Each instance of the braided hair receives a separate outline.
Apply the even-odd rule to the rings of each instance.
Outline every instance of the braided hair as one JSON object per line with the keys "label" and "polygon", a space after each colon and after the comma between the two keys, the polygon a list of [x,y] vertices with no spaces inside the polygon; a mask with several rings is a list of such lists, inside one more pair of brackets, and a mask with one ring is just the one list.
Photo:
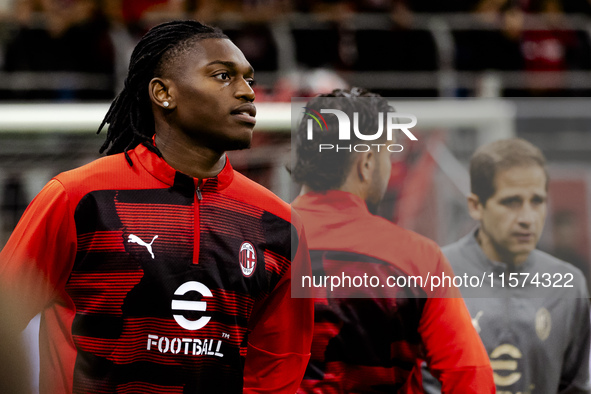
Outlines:
{"label": "braided hair", "polygon": [[105,125],[109,124],[106,139],[98,152],[110,155],[125,152],[125,157],[129,164],[133,165],[127,152],[141,143],[145,144],[148,148],[161,156],[160,152],[152,143],[152,138],[155,132],[155,128],[148,87],[151,80],[155,77],[159,77],[176,58],[190,50],[195,41],[210,38],[228,39],[220,29],[206,25],[196,21],[188,20],[167,22],[154,27],[145,34],[135,47],[131,56],[127,77],[124,83],[124,88],[114,100],[98,129],[97,134],[101,132]]}

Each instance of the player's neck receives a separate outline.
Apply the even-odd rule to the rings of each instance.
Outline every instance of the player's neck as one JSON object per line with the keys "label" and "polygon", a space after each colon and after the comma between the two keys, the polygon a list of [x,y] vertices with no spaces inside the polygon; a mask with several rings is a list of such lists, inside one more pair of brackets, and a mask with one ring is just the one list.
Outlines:
{"label": "player's neck", "polygon": [[196,144],[191,141],[187,141],[177,138],[172,138],[168,135],[163,137],[157,133],[155,139],[156,145],[162,154],[165,161],[172,167],[180,172],[198,179],[214,177],[221,172],[225,165],[226,161],[226,155],[203,146]]}

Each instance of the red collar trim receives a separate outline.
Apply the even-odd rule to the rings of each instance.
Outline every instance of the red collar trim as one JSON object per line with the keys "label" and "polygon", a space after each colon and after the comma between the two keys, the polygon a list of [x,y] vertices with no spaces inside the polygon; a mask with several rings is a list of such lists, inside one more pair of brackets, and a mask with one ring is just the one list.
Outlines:
{"label": "red collar trim", "polygon": [[[138,162],[153,176],[162,182],[173,187],[177,173],[182,174],[172,167],[162,158],[141,144],[128,153],[134,155]],[[202,186],[206,184],[215,184],[215,188],[220,190],[225,188],[232,182],[234,175],[234,171],[227,157],[226,158],[226,164],[220,173],[214,177],[203,179]],[[199,183],[199,179],[190,177],[184,174],[183,175],[193,179],[196,187]],[[217,182],[210,182],[215,179]]]}
{"label": "red collar trim", "polygon": [[313,211],[315,206],[319,207],[324,206],[320,209],[331,209],[338,212],[357,212],[361,214],[370,214],[367,208],[365,201],[360,197],[352,193],[336,190],[331,190],[324,192],[309,192],[301,196],[297,197],[293,204],[296,209],[299,207],[306,207]]}

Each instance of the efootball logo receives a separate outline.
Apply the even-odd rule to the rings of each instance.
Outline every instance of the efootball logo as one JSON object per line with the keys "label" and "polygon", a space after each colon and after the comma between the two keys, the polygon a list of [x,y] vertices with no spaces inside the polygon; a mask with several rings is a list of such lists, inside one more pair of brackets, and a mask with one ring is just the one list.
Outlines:
{"label": "efootball logo", "polygon": [[[307,140],[313,140],[315,125],[317,130],[324,132],[328,132],[328,126],[326,121],[322,114],[330,114],[336,116],[339,125],[338,134],[339,141],[351,141],[352,131],[358,139],[364,141],[375,141],[381,138],[384,132],[384,123],[385,125],[386,139],[392,142],[394,139],[394,130],[401,130],[411,141],[417,141],[416,137],[409,129],[417,125],[417,118],[413,115],[394,112],[378,113],[378,123],[377,130],[374,134],[367,130],[359,131],[359,116],[358,112],[353,112],[353,123],[345,112],[335,109],[320,109],[320,112],[307,107],[303,107],[304,113],[304,117],[307,117]],[[385,147],[389,152],[402,152],[403,146],[399,144],[375,144],[358,144],[352,145],[336,144],[319,144],[319,151],[327,150],[365,152],[369,151],[372,146],[377,148],[379,152],[381,147]],[[409,121],[405,123],[400,122],[407,118]],[[384,116],[386,116],[386,122],[384,122]]]}
{"label": "efootball logo", "polygon": [[[179,299],[173,299],[171,305],[172,310],[182,311],[184,312],[189,311],[206,312],[207,304],[204,298],[209,298],[214,296],[208,287],[201,283],[196,281],[190,281],[182,284],[174,293],[175,296],[184,296],[188,293],[193,292],[199,293],[204,300],[198,301]],[[176,322],[182,327],[187,330],[198,330],[202,328],[211,320],[211,316],[202,316],[196,320],[189,320],[182,314],[178,313],[174,313],[173,316]]]}

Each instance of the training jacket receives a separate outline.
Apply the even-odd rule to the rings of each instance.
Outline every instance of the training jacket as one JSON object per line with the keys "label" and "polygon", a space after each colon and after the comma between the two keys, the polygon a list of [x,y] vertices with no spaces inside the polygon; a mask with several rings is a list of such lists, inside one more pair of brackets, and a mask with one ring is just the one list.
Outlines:
{"label": "training jacket", "polygon": [[122,154],[106,157],[53,178],[29,206],[0,256],[0,285],[9,292],[8,303],[19,305],[18,319],[23,327],[36,313],[41,312],[40,350],[41,366],[40,387],[42,393],[241,393],[294,393],[299,384],[309,357],[313,311],[311,299],[291,299],[291,276],[309,271],[309,257],[299,218],[291,214],[290,207],[269,191],[233,170],[229,161],[217,177],[199,180],[177,172],[153,152],[142,145],[129,152],[133,166],[129,165]]}
{"label": "training jacket", "polygon": [[[472,325],[465,305],[457,289],[448,287],[431,290],[430,286],[395,288],[387,286],[387,277],[399,277],[405,279],[452,273],[448,263],[435,242],[370,213],[362,199],[350,193],[339,191],[329,191],[325,193],[308,193],[297,198],[292,204],[303,220],[309,244],[313,270],[316,282],[311,285],[315,294],[315,327],[311,361],[300,389],[300,393],[422,393],[420,367],[421,359],[429,360],[433,372],[442,383],[447,393],[494,393],[491,367],[482,343]],[[331,288],[332,277],[346,280],[348,275],[353,283]],[[359,282],[365,274],[368,278],[366,283]],[[326,286],[322,286],[324,277],[329,277]]]}
{"label": "training jacket", "polygon": [[[589,374],[590,319],[588,294],[585,279],[579,269],[539,250],[534,250],[524,263],[516,267],[490,260],[480,248],[474,231],[454,243],[442,249],[457,276],[486,277],[482,286],[461,288],[475,327],[479,333],[489,355],[493,367],[497,393],[504,394],[577,394],[590,393]],[[438,393],[438,389],[425,384],[427,393]],[[491,273],[494,281],[490,280]]]}

